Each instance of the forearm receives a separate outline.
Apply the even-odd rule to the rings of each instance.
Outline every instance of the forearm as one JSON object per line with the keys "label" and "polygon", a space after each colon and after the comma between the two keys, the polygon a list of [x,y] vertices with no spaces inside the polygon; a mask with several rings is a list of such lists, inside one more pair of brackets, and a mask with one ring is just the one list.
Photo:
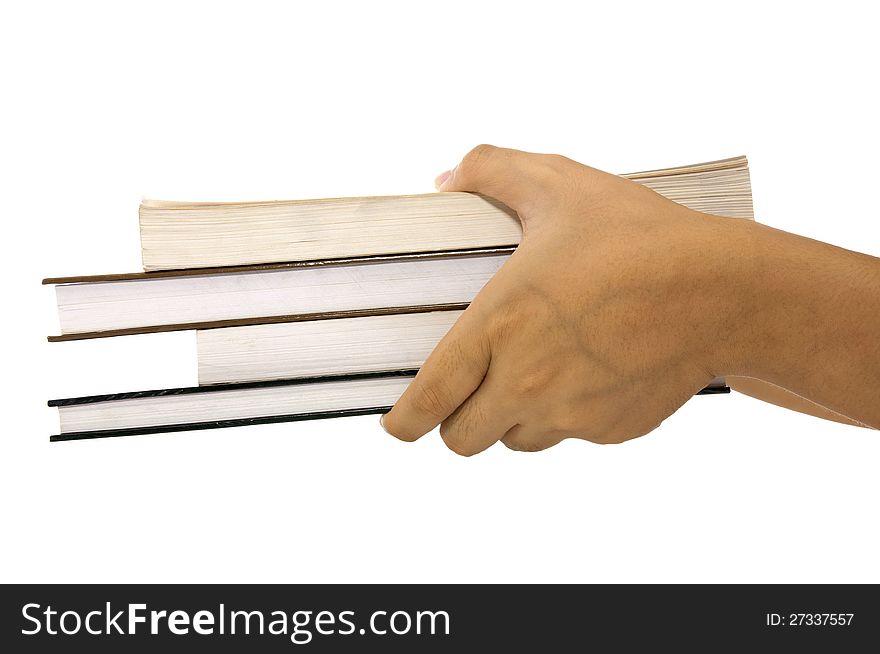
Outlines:
{"label": "forearm", "polygon": [[753,223],[743,223],[736,226],[739,233],[735,241],[745,265],[747,301],[741,304],[732,335],[728,374],[765,380],[851,419],[876,428],[880,427],[880,259],[857,253]]}
{"label": "forearm", "polygon": [[728,386],[739,393],[791,410],[827,420],[834,421],[853,426],[865,426],[864,424],[853,420],[779,386],[765,381],[750,377],[740,377],[727,375],[725,379]]}

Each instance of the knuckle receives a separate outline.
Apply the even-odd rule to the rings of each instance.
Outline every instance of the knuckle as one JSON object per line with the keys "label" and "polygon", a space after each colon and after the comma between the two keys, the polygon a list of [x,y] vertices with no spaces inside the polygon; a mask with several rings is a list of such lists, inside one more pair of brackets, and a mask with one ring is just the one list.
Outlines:
{"label": "knuckle", "polygon": [[469,151],[464,157],[459,165],[459,172],[466,177],[471,175],[478,171],[496,154],[497,147],[487,144],[480,144]]}
{"label": "knuckle", "polygon": [[477,439],[474,438],[480,425],[484,424],[483,415],[479,408],[472,403],[467,403],[449,418],[443,421],[440,426],[441,437],[449,449],[463,456],[469,456],[478,452],[474,445]]}
{"label": "knuckle", "polygon": [[469,151],[465,157],[467,159],[474,161],[480,161],[489,158],[499,149],[489,144],[483,143],[476,146]]}
{"label": "knuckle", "polygon": [[441,424],[440,433],[442,439],[448,449],[461,456],[468,457],[476,454],[476,450],[470,445],[468,440],[456,425]]}
{"label": "knuckle", "polygon": [[[446,350],[446,356],[442,362],[444,375],[449,376],[453,374],[458,369],[464,366],[472,365],[474,357],[469,352],[462,339],[451,339]],[[469,343],[468,347],[472,347]]]}
{"label": "knuckle", "polygon": [[514,301],[509,301],[504,303],[495,310],[490,322],[486,328],[486,333],[490,341],[495,345],[509,342],[514,335],[521,331],[520,325],[521,317],[518,307],[518,302]]}
{"label": "knuckle", "polygon": [[431,418],[438,420],[445,418],[448,413],[448,394],[437,385],[429,384],[421,384],[415,387],[412,399],[412,406],[419,412]]}

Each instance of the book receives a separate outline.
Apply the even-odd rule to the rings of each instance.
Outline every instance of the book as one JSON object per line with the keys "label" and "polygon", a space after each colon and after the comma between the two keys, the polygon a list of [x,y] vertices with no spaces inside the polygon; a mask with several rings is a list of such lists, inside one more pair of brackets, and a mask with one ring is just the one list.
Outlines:
{"label": "book", "polygon": [[[142,240],[145,233],[145,264],[152,272],[76,277],[46,278],[43,284],[55,284],[61,334],[48,339],[58,341],[173,330],[199,329],[336,317],[463,307],[468,304],[514,250],[521,233],[505,231],[510,215],[495,204],[472,194],[437,193],[418,196],[259,203],[218,204],[146,203],[141,207]],[[703,164],[633,174],[629,177],[695,209],[738,218],[753,218],[747,159],[737,157]],[[477,239],[464,239],[464,249],[428,251],[439,244],[427,237],[472,217],[486,231]],[[215,256],[210,252],[216,243],[238,250],[235,257]],[[347,234],[358,246],[353,250],[338,246]],[[171,262],[178,250],[190,252],[185,258]],[[475,218],[476,207],[482,207],[481,219]],[[156,264],[152,256],[161,254],[162,263]],[[462,211],[450,214],[452,203]]]}
{"label": "book", "polygon": [[[207,385],[353,374],[419,368],[437,344],[452,327],[461,314],[461,309],[414,313],[403,313],[268,324],[197,331],[198,379],[200,385]],[[710,386],[724,386],[724,379],[713,380]]]}
{"label": "book", "polygon": [[[383,372],[220,385],[177,388],[52,400],[47,404],[58,409],[60,421],[60,433],[49,437],[52,442],[245,426],[249,425],[322,419],[385,413],[390,409],[414,377],[416,369]],[[698,395],[728,393],[729,389],[725,386],[704,388]]]}
{"label": "book", "polygon": [[450,329],[461,314],[463,310],[443,310],[417,313],[403,313],[268,324],[197,331],[198,381],[200,385],[206,385],[339,375],[419,368],[436,345]]}
{"label": "book", "polygon": [[306,378],[239,384],[177,388],[53,400],[48,403],[50,407],[57,407],[60,421],[60,433],[50,437],[51,441],[79,440],[93,438],[208,429],[387,412],[400,396],[417,371],[411,370],[332,377]]}
{"label": "book", "polygon": [[404,255],[218,270],[195,270],[167,275],[163,273],[139,273],[82,278],[49,278],[43,283],[54,283],[61,335],[49,337],[50,342],[153,332],[200,329],[382,313],[423,311],[435,308],[464,308],[511,254],[512,248],[440,254]]}
{"label": "book", "polygon": [[[204,203],[145,200],[139,210],[143,266],[146,271],[249,265],[290,261],[333,259],[413,252],[432,252],[517,245],[521,237],[521,226],[514,212],[495,200],[471,193],[448,192],[417,195],[264,202]],[[700,164],[624,175],[684,205],[706,213],[741,218],[753,218],[748,166],[745,156]]]}

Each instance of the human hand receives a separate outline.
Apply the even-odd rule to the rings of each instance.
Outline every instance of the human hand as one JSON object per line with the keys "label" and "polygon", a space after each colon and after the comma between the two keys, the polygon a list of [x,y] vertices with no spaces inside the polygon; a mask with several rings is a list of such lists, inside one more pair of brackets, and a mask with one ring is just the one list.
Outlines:
{"label": "human hand", "polygon": [[[600,443],[617,443],[646,434],[731,364],[735,353],[722,336],[747,308],[750,288],[726,275],[724,291],[719,293],[719,261],[748,251],[748,236],[737,231],[740,221],[710,216],[685,208],[634,182],[561,158],[479,145],[454,170],[438,177],[438,191],[473,191],[500,200],[518,213],[524,230],[521,244],[434,350],[397,404],[383,419],[385,430],[403,440],[414,441],[437,426],[448,447],[463,456],[478,453],[499,440],[512,449],[536,451],[573,436]],[[748,256],[740,256],[738,265],[748,265]]]}

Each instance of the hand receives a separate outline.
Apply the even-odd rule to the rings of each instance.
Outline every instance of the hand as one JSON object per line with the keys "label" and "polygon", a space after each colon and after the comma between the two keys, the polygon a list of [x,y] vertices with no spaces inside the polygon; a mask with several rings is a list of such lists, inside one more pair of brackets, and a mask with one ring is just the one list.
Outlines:
{"label": "hand", "polygon": [[[471,151],[455,169],[438,177],[439,191],[472,191],[496,198],[518,212],[524,233],[517,251],[481,292],[438,346],[383,423],[388,433],[411,442],[441,424],[440,434],[450,449],[465,456],[478,453],[499,440],[514,450],[542,450],[572,436],[600,443],[616,443],[648,433],[710,381],[734,366],[735,349],[724,336],[749,308],[751,275],[728,275],[721,261],[748,250],[748,236],[738,231],[740,221],[709,216],[687,209],[632,181],[596,170],[562,157],[481,146]],[[740,267],[748,266],[748,255],[738,257]]]}

